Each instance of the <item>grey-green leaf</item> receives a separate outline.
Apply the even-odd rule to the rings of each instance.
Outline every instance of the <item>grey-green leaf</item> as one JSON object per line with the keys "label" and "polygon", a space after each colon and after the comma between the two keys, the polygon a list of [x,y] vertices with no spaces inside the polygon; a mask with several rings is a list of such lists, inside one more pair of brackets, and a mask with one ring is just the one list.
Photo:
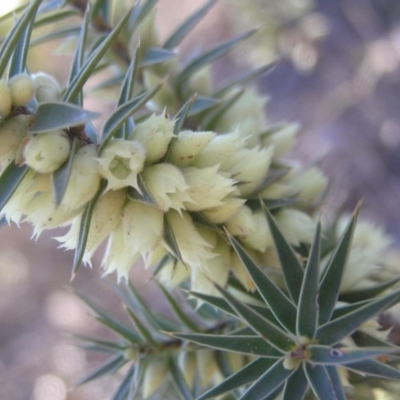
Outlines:
{"label": "grey-green leaf", "polygon": [[78,106],[72,104],[61,102],[44,102],[39,104],[32,124],[29,130],[32,133],[50,132],[58,129],[62,129],[81,125],[92,119],[99,117],[99,114],[95,112],[85,110]]}
{"label": "grey-green leaf", "polygon": [[136,365],[133,363],[126,374],[125,375],[114,394],[112,395],[111,400],[125,400],[134,379],[134,377]]}
{"label": "grey-green leaf", "polygon": [[174,361],[171,356],[169,363],[169,370],[172,377],[172,380],[174,384],[178,390],[183,400],[192,400],[193,398],[192,394],[186,382],[184,377],[177,364],[175,360]]}
{"label": "grey-green leaf", "polygon": [[286,380],[282,396],[282,400],[303,400],[307,390],[308,386],[308,382],[303,369],[302,365],[300,365],[293,374]]}
{"label": "grey-green leaf", "polygon": [[176,53],[172,51],[166,49],[160,48],[150,48],[146,53],[143,58],[140,62],[140,67],[147,67],[162,63],[171,60],[171,59],[176,57]]}
{"label": "grey-green leaf", "polygon": [[400,380],[400,370],[392,367],[391,366],[376,360],[365,360],[352,363],[346,364],[346,368],[353,370],[363,375],[367,374],[369,376],[377,377],[387,379]]}
{"label": "grey-green leaf", "polygon": [[197,95],[188,114],[188,116],[192,116],[198,114],[211,108],[218,104],[220,100],[215,98]]}
{"label": "grey-green leaf", "polygon": [[307,363],[303,363],[305,374],[310,385],[317,399],[322,400],[339,400],[337,397],[335,388],[333,386],[330,376],[327,371],[325,367],[321,365],[314,365]]}

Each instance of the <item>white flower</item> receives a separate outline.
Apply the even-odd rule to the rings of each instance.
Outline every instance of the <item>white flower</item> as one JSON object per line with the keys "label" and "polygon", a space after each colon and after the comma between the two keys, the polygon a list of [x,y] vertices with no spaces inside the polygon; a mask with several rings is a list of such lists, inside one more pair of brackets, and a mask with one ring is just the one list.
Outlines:
{"label": "white flower", "polygon": [[144,146],[146,150],[146,162],[150,163],[154,163],[160,160],[165,154],[171,139],[175,136],[173,132],[175,123],[174,121],[170,121],[164,114],[158,115],[154,114],[143,122],[137,125],[129,138],[141,142]]}
{"label": "white flower", "polygon": [[189,187],[186,183],[184,176],[180,170],[180,169],[171,164],[161,163],[147,167],[146,167],[141,175],[145,185],[161,210],[166,211],[170,209],[174,209],[180,212],[181,208],[185,208],[183,203],[192,202],[193,201],[187,191]]}
{"label": "white flower", "polygon": [[219,167],[218,165],[212,167],[206,168],[187,167],[182,170],[186,182],[189,186],[187,191],[192,201],[184,203],[186,209],[190,211],[198,211],[224,204],[223,199],[235,190],[234,181],[225,177],[217,172]]}
{"label": "white flower", "polygon": [[58,83],[54,77],[44,72],[39,72],[39,73],[32,75],[35,91],[35,95],[36,99],[39,103],[42,102],[51,102],[60,100],[60,88]]}
{"label": "white flower", "polygon": [[24,73],[15,75],[9,79],[8,84],[11,93],[12,101],[13,106],[23,106],[33,97],[35,89],[33,81],[31,77]]}
{"label": "white flower", "polygon": [[101,175],[108,181],[107,190],[115,190],[130,186],[131,186],[139,190],[137,182],[137,176],[139,172],[141,172],[144,166],[145,156],[145,149],[141,143],[133,140],[113,139],[106,147],[99,158],[97,159],[99,166]]}

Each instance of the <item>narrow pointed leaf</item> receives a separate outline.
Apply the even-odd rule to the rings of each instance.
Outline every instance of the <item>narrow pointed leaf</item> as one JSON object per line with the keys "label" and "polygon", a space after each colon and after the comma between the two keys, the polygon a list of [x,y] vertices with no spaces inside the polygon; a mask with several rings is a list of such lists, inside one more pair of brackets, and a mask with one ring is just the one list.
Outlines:
{"label": "narrow pointed leaf", "polygon": [[140,23],[149,13],[154,7],[158,1],[159,0],[148,0],[145,2],[139,7],[140,3],[139,1],[136,2],[133,10],[130,17],[128,25],[128,30],[132,36],[134,30]]}
{"label": "narrow pointed leaf", "polygon": [[379,361],[375,360],[364,360],[353,363],[346,364],[346,368],[347,368],[362,374],[365,375],[382,378],[394,380],[400,380],[400,370],[399,370]]}
{"label": "narrow pointed leaf", "polygon": [[128,371],[121,382],[114,394],[112,395],[111,400],[126,400],[126,397],[129,392],[132,382],[135,371],[136,365],[132,364]]}
{"label": "narrow pointed leaf", "polygon": [[372,303],[372,300],[366,300],[355,303],[349,304],[336,308],[333,313],[330,319],[331,321],[335,319],[339,318],[356,310],[368,304]]}
{"label": "narrow pointed leaf", "polygon": [[334,389],[330,376],[327,371],[325,367],[321,365],[312,365],[308,363],[303,363],[305,374],[310,385],[317,399],[322,400],[339,400],[336,394],[337,390]]}
{"label": "narrow pointed leaf", "polygon": [[293,374],[295,370],[288,370],[283,367],[283,361],[284,360],[280,359],[265,372],[263,374],[260,378],[249,387],[245,393],[241,396],[239,400],[248,400],[263,399],[272,392],[276,389],[287,379]]}
{"label": "narrow pointed leaf", "polygon": [[133,187],[128,187],[128,188],[127,192],[129,197],[134,200],[137,200],[144,203],[152,205],[156,205],[157,204],[152,195],[145,184],[141,175],[139,174],[137,177],[137,181],[140,192],[135,188]]}
{"label": "narrow pointed leaf", "polygon": [[252,310],[250,307],[236,299],[229,293],[217,285],[216,286],[217,289],[221,294],[249,326],[275,348],[283,352],[289,351],[297,346],[291,335],[290,335],[264,318],[259,314]]}
{"label": "narrow pointed leaf", "polygon": [[255,34],[257,30],[251,30],[225,42],[202,54],[198,57],[191,61],[184,69],[181,74],[179,78],[181,85],[192,75],[200,69],[209,64],[215,60],[221,57],[241,42],[245,40]]}
{"label": "narrow pointed leaf", "polygon": [[4,73],[12,54],[17,47],[22,37],[24,36],[24,32],[27,26],[29,26],[35,18],[38,8],[42,0],[33,0],[15,24],[2,44],[0,51],[0,78]]}
{"label": "narrow pointed leaf", "polygon": [[0,176],[0,212],[4,207],[7,203],[29,170],[29,169],[26,165],[18,167],[13,160],[2,172]]}
{"label": "narrow pointed leaf", "polygon": [[[261,200],[268,210],[275,210],[289,206],[292,206],[300,204],[301,202],[298,198],[290,197],[286,198],[278,199],[261,199]],[[257,199],[257,203],[259,204],[259,199]]]}
{"label": "narrow pointed leaf", "polygon": [[376,299],[376,300],[344,316],[327,323],[319,328],[316,336],[319,342],[319,343],[328,345],[336,343],[353,332],[366,321],[396,303],[400,300],[400,289],[384,297]]}
{"label": "narrow pointed leaf", "polygon": [[40,12],[38,16],[35,21],[34,26],[36,28],[50,24],[67,19],[67,18],[77,16],[81,16],[77,9],[71,8],[57,9],[43,13],[43,9],[41,6]]}
{"label": "narrow pointed leaf", "polygon": [[391,347],[394,353],[400,354],[400,347],[384,339],[380,339],[372,334],[370,334],[365,331],[357,331],[351,336],[357,346],[364,347]]}
{"label": "narrow pointed leaf", "polygon": [[372,287],[353,291],[340,294],[339,299],[344,302],[354,303],[355,302],[372,299],[388,289],[393,286],[400,281],[400,277],[397,277],[379,284],[377,284]]}
{"label": "narrow pointed leaf", "polygon": [[296,317],[296,309],[294,305],[286,296],[277,285],[270,280],[260,269],[254,262],[235,238],[230,235],[228,235],[229,240],[243,264],[252,278],[259,292],[277,319],[281,324],[283,326],[291,332],[294,332]]}
{"label": "narrow pointed leaf", "polygon": [[305,270],[301,289],[299,297],[299,302],[297,310],[296,330],[298,335],[313,338],[316,331],[318,319],[318,295],[319,273],[320,251],[321,228],[320,223],[318,223],[313,243],[311,248]]}
{"label": "narrow pointed leaf", "polygon": [[182,373],[176,363],[172,358],[170,358],[169,363],[169,371],[172,377],[172,380],[174,384],[178,390],[183,400],[193,400],[193,397],[191,392]]}
{"label": "narrow pointed leaf", "polygon": [[116,354],[116,355],[107,360],[107,361],[95,369],[83,378],[76,383],[76,386],[80,386],[86,383],[99,378],[105,375],[109,375],[115,372],[124,365],[127,361],[122,354]]}
{"label": "narrow pointed leaf", "polygon": [[254,355],[271,358],[278,358],[282,357],[282,353],[271,346],[263,339],[257,336],[244,336],[234,335],[234,336],[227,334],[224,335],[186,333],[171,333],[172,336],[175,337],[193,342],[202,345],[220,350],[226,350],[238,353]]}
{"label": "narrow pointed leaf", "polygon": [[185,263],[180,252],[173,230],[169,222],[168,216],[166,213],[164,216],[164,229],[163,236],[165,243],[168,247],[169,250],[174,257],[180,261],[185,265]]}
{"label": "narrow pointed leaf", "polygon": [[308,382],[303,369],[302,365],[300,365],[293,374],[286,380],[282,396],[282,400],[303,400],[307,390],[308,386]]}
{"label": "narrow pointed leaf", "polygon": [[174,134],[177,135],[181,130],[186,118],[188,115],[192,106],[196,96],[192,96],[182,107],[175,116]]}
{"label": "narrow pointed leaf", "polygon": [[262,358],[258,358],[248,364],[240,370],[226,379],[216,386],[200,396],[195,400],[204,400],[212,397],[217,396],[240,387],[254,381],[260,377],[264,371],[268,369],[275,363],[275,359]]}
{"label": "narrow pointed leaf", "polygon": [[112,352],[112,353],[124,351],[128,347],[129,342],[124,342],[124,343],[102,339],[98,339],[90,337],[84,335],[74,334],[74,338],[82,342],[83,343],[78,343],[78,346],[84,348],[88,350],[100,351],[105,352]]}
{"label": "narrow pointed leaf", "polygon": [[393,353],[396,349],[389,347],[363,347],[349,348],[351,347],[334,348],[326,346],[316,345],[308,345],[308,356],[310,361],[314,364],[334,365],[338,364],[341,365],[379,356],[380,355]]}
{"label": "narrow pointed leaf", "polygon": [[32,133],[50,132],[54,130],[77,126],[81,125],[90,120],[99,117],[99,114],[95,112],[85,110],[75,105],[62,102],[44,102],[39,104],[35,114],[34,120],[29,130]]}
{"label": "narrow pointed leaf", "polygon": [[149,100],[154,96],[161,87],[163,83],[161,83],[149,91],[142,94],[128,102],[118,107],[111,115],[107,120],[104,125],[102,134],[103,140],[101,145],[99,149],[99,155],[103,151],[105,147],[108,143],[117,133],[119,128],[126,122],[128,118],[132,115],[139,109]]}
{"label": "narrow pointed leaf", "polygon": [[332,383],[332,386],[338,400],[346,400],[346,397],[344,389],[342,383],[342,379],[336,367],[334,366],[325,366],[325,368],[329,376]]}
{"label": "narrow pointed leaf", "polygon": [[136,48],[130,64],[128,69],[125,75],[121,88],[118,101],[118,107],[126,103],[132,98],[135,81],[136,74],[138,62],[139,48],[139,44]]}
{"label": "narrow pointed leaf", "polygon": [[167,39],[163,45],[164,49],[172,49],[178,46],[180,43],[189,33],[201,20],[207,13],[215,3],[217,0],[209,0],[209,1],[187,18]]}
{"label": "narrow pointed leaf", "polygon": [[213,107],[220,102],[220,100],[215,98],[197,95],[188,114],[188,116],[192,116],[200,113]]}
{"label": "narrow pointed leaf", "polygon": [[285,282],[290,296],[293,301],[297,303],[300,293],[304,273],[303,268],[292,248],[286,240],[277,225],[268,209],[264,208],[265,210],[270,230],[274,240],[275,245],[282,269]]}
{"label": "narrow pointed leaf", "polygon": [[64,95],[64,100],[68,102],[73,101],[75,97],[79,94],[83,87],[86,82],[92,74],[97,65],[116,39],[124,26],[128,20],[130,16],[131,12],[129,11],[120,21],[116,26],[104,40],[97,48],[95,52],[86,60],[82,67],[71,82]]}
{"label": "narrow pointed leaf", "polygon": [[43,44],[53,40],[60,39],[65,39],[66,37],[77,36],[79,35],[80,31],[80,26],[74,26],[72,27],[62,28],[55,30],[51,32],[47,32],[44,34],[40,36],[34,36],[31,41],[30,44],[31,47]]}
{"label": "narrow pointed leaf", "polygon": [[323,275],[320,286],[320,295],[319,299],[320,309],[319,324],[324,324],[330,319],[338,298],[341,281],[352,241],[353,234],[357,219],[358,209],[357,209],[353,217],[349,223]]}
{"label": "narrow pointed leaf", "polygon": [[131,309],[127,308],[126,309],[126,313],[127,312],[129,317],[137,329],[138,332],[141,336],[144,341],[148,343],[155,343],[154,339],[152,337],[150,332],[144,325]]}
{"label": "narrow pointed leaf", "polygon": [[61,204],[68,185],[69,180],[71,173],[73,162],[78,146],[78,139],[75,137],[72,143],[71,149],[68,160],[56,171],[53,173],[52,180],[53,190],[55,194],[55,202],[58,207]]}
{"label": "narrow pointed leaf", "polygon": [[177,54],[172,51],[166,49],[160,48],[150,48],[146,53],[140,63],[140,67],[147,67],[162,63],[168,61],[177,56]]}

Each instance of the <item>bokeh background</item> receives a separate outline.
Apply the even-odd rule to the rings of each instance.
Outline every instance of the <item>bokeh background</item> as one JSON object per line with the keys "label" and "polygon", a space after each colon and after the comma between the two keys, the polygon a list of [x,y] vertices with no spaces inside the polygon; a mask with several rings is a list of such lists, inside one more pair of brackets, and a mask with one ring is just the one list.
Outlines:
{"label": "bokeh background", "polygon": [[[214,66],[215,83],[234,73],[274,62],[273,70],[257,79],[256,86],[271,98],[265,111],[272,123],[284,120],[298,120],[302,126],[294,158],[306,163],[318,163],[333,182],[324,206],[327,211],[338,206],[351,210],[359,199],[363,199],[362,215],[381,225],[392,235],[394,244],[400,244],[400,110],[400,2],[396,0],[220,0],[183,44],[180,53],[187,59],[219,41],[253,27],[260,27],[260,33]],[[100,252],[93,261],[93,269],[83,267],[70,285],[72,253],[57,249],[57,242],[51,238],[63,232],[46,232],[36,241],[31,240],[32,231],[28,225],[4,227],[0,230],[0,399],[15,400],[108,400],[118,379],[113,377],[72,390],[74,382],[88,370],[102,360],[102,355],[89,356],[74,344],[70,333],[102,336],[106,334],[90,316],[88,311],[72,291],[81,291],[118,315],[122,313],[121,306],[105,280],[101,279]],[[63,83],[66,79],[70,57],[59,50],[58,43],[52,42],[33,49],[30,55],[30,67],[32,71],[44,70],[53,74]],[[204,1],[194,0],[159,0],[158,17],[160,33],[163,37]],[[139,267],[130,276],[140,292],[147,297],[157,298],[157,293],[149,281],[149,275]],[[93,99],[87,102],[88,109],[100,109],[108,105],[96,103]],[[12,8],[12,1],[8,0],[5,5]],[[0,15],[8,10],[0,8]]]}

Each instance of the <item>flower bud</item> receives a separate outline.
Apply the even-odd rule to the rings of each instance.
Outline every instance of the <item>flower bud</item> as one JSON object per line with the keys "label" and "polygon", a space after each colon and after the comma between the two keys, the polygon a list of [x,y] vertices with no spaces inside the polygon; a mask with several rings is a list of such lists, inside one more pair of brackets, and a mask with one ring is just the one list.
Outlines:
{"label": "flower bud", "polygon": [[60,100],[60,88],[58,83],[54,77],[44,72],[40,72],[31,76],[34,83],[36,100],[40,103],[41,102],[51,102]]}
{"label": "flower bud", "polygon": [[7,164],[13,160],[16,156],[19,148],[23,140],[27,134],[30,124],[32,120],[32,116],[26,115],[19,115],[4,122],[4,124],[0,125],[0,165],[4,163]]}
{"label": "flower bud", "polygon": [[202,349],[197,352],[197,367],[200,378],[200,386],[204,387],[210,383],[215,384],[221,380],[221,374],[218,367],[216,362],[214,350]]}
{"label": "flower bud", "polygon": [[98,171],[97,156],[97,151],[95,146],[91,145],[87,145],[79,149],[74,156],[69,180],[63,200],[63,204],[65,208],[71,210],[79,208],[91,200],[95,195],[99,187],[101,177]]}
{"label": "flower bud", "polygon": [[273,242],[268,223],[265,214],[264,210],[260,209],[253,212],[252,216],[255,228],[255,232],[247,235],[240,235],[240,240],[249,247],[253,249],[257,250],[261,252],[265,252],[268,247],[273,245]]}
{"label": "flower bud", "polygon": [[11,111],[12,103],[12,99],[11,92],[5,80],[4,79],[0,79],[0,117],[4,117],[9,115]]}
{"label": "flower bud", "polygon": [[146,399],[156,392],[165,380],[166,376],[168,372],[168,365],[165,359],[161,357],[154,357],[149,363],[144,372],[143,381],[143,389],[142,391],[143,399]]}
{"label": "flower bud", "polygon": [[274,146],[274,150],[273,159],[275,161],[277,160],[293,149],[296,143],[296,138],[297,134],[300,129],[300,124],[292,123],[287,125],[272,133],[265,134],[261,139],[262,145],[267,146]]}
{"label": "flower bud", "polygon": [[180,167],[187,166],[191,164],[195,158],[199,151],[211,141],[216,135],[215,133],[210,131],[204,132],[180,131],[177,138],[173,143],[171,147],[169,155],[168,160],[174,164]]}
{"label": "flower bud", "polygon": [[97,160],[100,168],[100,174],[108,181],[107,190],[117,190],[128,186],[132,186],[138,189],[137,178],[138,173],[143,169],[145,158],[145,150],[142,144],[137,141],[118,139],[113,139],[106,147],[101,155]]}
{"label": "flower bud", "polygon": [[243,205],[234,216],[227,221],[225,225],[228,230],[232,235],[237,236],[249,235],[256,232],[255,222],[253,218],[251,209],[245,205]]}
{"label": "flower bud", "polygon": [[245,202],[247,200],[233,197],[227,197],[221,206],[213,207],[202,211],[202,214],[212,223],[217,224],[221,224],[225,222],[234,216]]}
{"label": "flower bud", "polygon": [[209,64],[208,64],[199,70],[190,77],[189,85],[192,92],[207,96],[212,96],[211,87],[211,68]]}
{"label": "flower bud", "polygon": [[[247,290],[252,292],[255,291],[256,287],[253,280],[252,279],[247,270],[243,265],[242,261],[239,258],[236,253],[232,248],[231,251],[231,269],[233,273],[236,277],[243,285]],[[251,255],[251,252],[246,249],[247,253]]]}
{"label": "flower bud", "polygon": [[212,166],[214,167],[200,169],[193,167],[188,167],[182,170],[186,182],[189,186],[187,193],[189,194],[192,201],[184,203],[186,209],[190,211],[198,211],[209,208],[219,206],[224,204],[223,199],[235,190],[234,181],[225,177],[217,172],[219,165]]}
{"label": "flower bud", "polygon": [[23,106],[32,98],[34,94],[35,88],[32,78],[28,75],[24,73],[22,73],[13,76],[8,82],[8,85],[10,89],[12,100],[12,104],[15,106]]}
{"label": "flower bud", "polygon": [[37,172],[44,173],[50,173],[55,171],[60,168],[63,163],[68,159],[70,150],[70,141],[66,133],[61,130],[57,130],[57,131],[32,135],[23,150],[23,156],[26,164]]}
{"label": "flower bud", "polygon": [[163,211],[167,211],[172,208],[179,212],[185,206],[183,205],[193,201],[187,191],[189,187],[186,183],[183,174],[178,168],[171,164],[161,163],[145,168],[141,175],[143,179],[144,183],[156,202],[159,208]]}
{"label": "flower bud", "polygon": [[157,275],[161,282],[169,287],[176,287],[185,280],[191,275],[191,271],[183,264],[181,262],[171,258],[162,268]]}
{"label": "flower bud", "polygon": [[160,160],[165,154],[171,139],[175,136],[173,132],[175,122],[170,120],[163,114],[158,115],[154,114],[143,122],[137,125],[131,135],[130,138],[138,141],[143,144],[146,150],[146,161],[149,163],[154,163]]}

